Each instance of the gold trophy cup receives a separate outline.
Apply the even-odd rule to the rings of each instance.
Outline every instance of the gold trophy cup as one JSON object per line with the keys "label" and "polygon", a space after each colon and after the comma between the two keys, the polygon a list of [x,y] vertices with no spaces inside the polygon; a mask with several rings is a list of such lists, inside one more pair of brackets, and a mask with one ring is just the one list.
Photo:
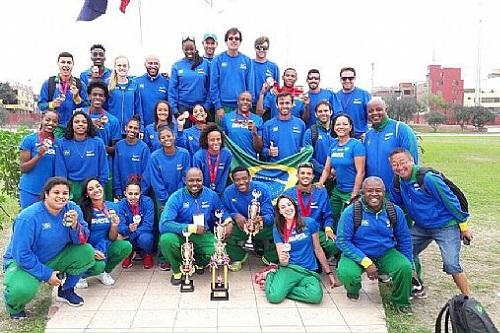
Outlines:
{"label": "gold trophy cup", "polygon": [[259,231],[260,226],[256,225],[255,222],[256,218],[260,215],[260,204],[258,199],[262,194],[260,190],[254,189],[252,192],[253,199],[252,199],[248,208],[248,215],[247,223],[245,223],[244,230],[245,233],[248,234],[248,239],[245,241],[244,246],[245,249],[253,251],[254,250],[254,246],[252,238],[256,235]]}
{"label": "gold trophy cup", "polygon": [[218,219],[214,228],[215,239],[216,239],[215,251],[210,261],[211,277],[211,294],[210,298],[212,301],[229,300],[228,285],[228,267],[230,260],[225,249],[225,243],[223,242],[225,234],[225,230],[222,222],[223,210],[216,210],[215,215]]}
{"label": "gold trophy cup", "polygon": [[190,279],[191,275],[195,272],[194,259],[194,248],[193,243],[189,241],[189,232],[186,231],[182,233],[185,238],[185,242],[181,246],[181,253],[182,263],[180,267],[181,272],[182,276],[180,287],[180,292],[194,292],[194,287],[193,280]]}

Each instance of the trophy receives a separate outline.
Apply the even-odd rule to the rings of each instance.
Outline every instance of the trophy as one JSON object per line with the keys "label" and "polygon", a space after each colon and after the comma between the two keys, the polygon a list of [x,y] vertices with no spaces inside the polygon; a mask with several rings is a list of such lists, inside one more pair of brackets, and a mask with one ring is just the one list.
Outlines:
{"label": "trophy", "polygon": [[180,268],[182,275],[180,287],[180,292],[194,292],[194,287],[193,280],[190,279],[190,276],[195,272],[194,259],[194,248],[193,243],[189,241],[189,231],[183,231],[183,235],[185,238],[185,242],[181,246],[181,253],[182,263]]}
{"label": "trophy", "polygon": [[259,231],[259,226],[255,224],[255,219],[259,216],[260,212],[260,204],[258,199],[262,194],[260,190],[254,189],[252,192],[253,199],[252,199],[248,208],[248,219],[244,226],[244,233],[248,234],[248,238],[244,244],[244,248],[248,250],[254,250],[254,247],[252,239]]}
{"label": "trophy", "polygon": [[211,294],[210,298],[212,301],[217,300],[229,300],[228,285],[228,267],[230,260],[225,250],[225,244],[223,241],[225,235],[225,231],[222,222],[223,211],[218,209],[214,212],[218,220],[214,228],[214,232],[216,240],[215,251],[210,260],[211,278]]}

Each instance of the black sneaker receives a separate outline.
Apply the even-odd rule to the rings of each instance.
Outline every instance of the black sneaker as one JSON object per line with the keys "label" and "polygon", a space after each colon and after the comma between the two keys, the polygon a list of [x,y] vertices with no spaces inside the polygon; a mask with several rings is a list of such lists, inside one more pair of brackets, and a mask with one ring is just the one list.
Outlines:
{"label": "black sneaker", "polygon": [[396,308],[397,312],[404,315],[411,316],[413,315],[413,311],[411,306],[409,305],[405,306],[396,306]]}
{"label": "black sneaker", "polygon": [[425,299],[428,297],[426,293],[425,289],[423,285],[419,285],[421,286],[412,286],[412,290],[410,299]]}
{"label": "black sneaker", "polygon": [[172,273],[170,281],[172,285],[177,286],[181,284],[182,280],[182,273]]}
{"label": "black sneaker", "polygon": [[25,311],[23,310],[19,311],[21,312],[15,313],[10,313],[10,319],[13,320],[22,320],[26,318],[27,317]]}
{"label": "black sneaker", "polygon": [[347,298],[353,301],[357,301],[359,298],[359,294],[355,294],[347,293]]}
{"label": "black sneaker", "polygon": [[204,267],[202,266],[195,265],[195,273],[199,275],[203,275],[204,273]]}
{"label": "black sneaker", "polygon": [[83,298],[78,295],[74,292],[74,288],[63,290],[62,286],[58,286],[58,294],[57,301],[64,302],[66,302],[68,305],[76,307],[81,306],[85,303],[84,302]]}

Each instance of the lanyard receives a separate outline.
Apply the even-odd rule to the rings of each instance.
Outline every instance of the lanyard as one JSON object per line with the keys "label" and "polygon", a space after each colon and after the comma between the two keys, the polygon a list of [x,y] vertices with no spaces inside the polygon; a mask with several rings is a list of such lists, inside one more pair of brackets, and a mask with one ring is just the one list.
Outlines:
{"label": "lanyard", "polygon": [[306,217],[309,217],[311,213],[312,195],[313,197],[312,190],[308,201],[305,206],[304,203],[302,192],[299,188],[298,186],[297,189],[297,193],[298,201],[301,211],[302,215]]}
{"label": "lanyard", "polygon": [[69,87],[70,86],[69,81],[63,81],[61,80],[59,84],[59,89],[61,93],[61,94],[65,96],[67,91],[68,91]]}
{"label": "lanyard", "polygon": [[208,151],[207,152],[207,158],[209,170],[210,182],[211,184],[215,184],[216,179],[217,175],[217,171],[219,167],[220,157],[220,151],[217,155],[215,165],[212,166],[211,156],[210,155]]}
{"label": "lanyard", "polygon": [[133,205],[130,205],[131,213],[132,211],[133,216],[138,215],[139,215],[139,205],[137,204]]}
{"label": "lanyard", "polygon": [[38,133],[38,140],[40,144],[44,144],[45,140],[50,140],[51,142],[52,145],[54,141],[54,136],[51,132],[48,137],[44,137],[44,136],[40,130]]}
{"label": "lanyard", "polygon": [[289,239],[296,224],[296,220],[294,219],[290,228],[290,229],[287,227],[286,222],[284,227],[283,234],[284,242],[287,243],[289,242]]}

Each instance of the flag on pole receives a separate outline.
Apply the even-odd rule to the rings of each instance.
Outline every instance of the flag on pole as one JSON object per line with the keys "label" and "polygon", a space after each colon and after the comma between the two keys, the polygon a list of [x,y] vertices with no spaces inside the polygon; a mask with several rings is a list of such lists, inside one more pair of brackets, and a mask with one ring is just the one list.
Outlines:
{"label": "flag on pole", "polygon": [[253,179],[259,181],[266,183],[270,187],[272,199],[274,200],[287,189],[296,185],[297,181],[296,173],[298,165],[309,160],[313,154],[313,150],[312,146],[307,146],[297,153],[276,162],[263,162],[247,154],[238,146],[225,135],[225,146],[232,152],[233,156],[231,164],[231,169],[240,166],[248,168]]}
{"label": "flag on pole", "polygon": [[119,8],[121,12],[125,14],[126,9],[130,2],[130,0],[121,0],[120,8]]}
{"label": "flag on pole", "polygon": [[83,6],[77,19],[77,21],[92,21],[94,20],[106,12],[108,1],[106,0],[85,0]]}

